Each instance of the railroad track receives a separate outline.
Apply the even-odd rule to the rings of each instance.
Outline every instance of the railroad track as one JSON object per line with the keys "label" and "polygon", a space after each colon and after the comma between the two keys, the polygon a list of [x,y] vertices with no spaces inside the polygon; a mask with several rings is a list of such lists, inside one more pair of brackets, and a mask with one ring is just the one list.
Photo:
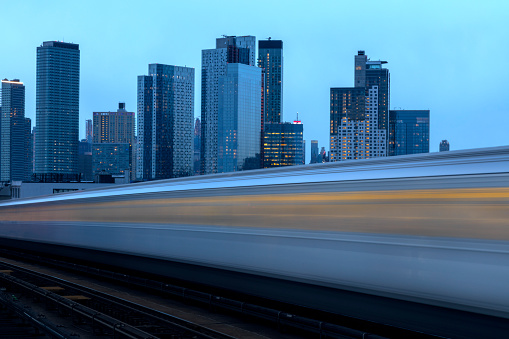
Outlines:
{"label": "railroad track", "polygon": [[[187,302],[200,303],[211,309],[222,310],[238,314],[244,317],[256,318],[274,325],[282,331],[298,332],[305,337],[330,338],[351,338],[378,339],[390,337],[436,338],[435,336],[394,328],[388,328],[384,325],[380,325],[385,336],[377,335],[358,328],[352,328],[285,312],[263,306],[235,300],[157,281],[77,264],[33,255],[23,254],[24,259],[28,259],[33,262],[43,263],[61,268],[93,275],[102,279],[109,279],[126,284],[133,285],[152,290],[157,293],[183,300]],[[134,326],[127,320],[118,314],[132,314],[131,309],[125,311],[117,312],[110,316],[116,320],[128,324],[121,327]],[[205,334],[211,336],[193,336],[195,332],[191,332],[192,338],[233,338],[216,332]],[[168,338],[188,338],[180,334],[165,334],[161,336],[153,332],[147,332],[154,337]],[[0,250],[0,252],[8,256],[17,256],[14,251]],[[76,294],[85,296],[87,288],[81,288]],[[376,331],[378,325],[368,324],[368,326]],[[194,325],[180,325],[194,330]],[[60,279],[56,279],[53,284],[59,286]],[[145,313],[151,314],[151,309],[145,309]],[[110,323],[109,332],[114,330]],[[95,300],[96,296],[86,297]],[[138,315],[132,318],[139,319]],[[102,312],[103,308],[97,310]],[[102,295],[99,291],[98,296]],[[144,327],[136,327],[139,329]]]}
{"label": "railroad track", "polygon": [[15,265],[1,262],[0,281],[3,287],[0,293],[0,299],[2,303],[18,309],[18,315],[26,315],[26,320],[33,323],[33,325],[55,337],[67,338],[79,336],[73,329],[58,327],[39,315],[29,311],[28,307],[20,305],[22,299],[33,301],[46,305],[48,309],[58,312],[60,316],[66,316],[81,327],[88,327],[91,334],[105,337],[142,339],[157,338],[190,338],[203,339],[207,338],[224,339],[232,339],[233,337],[217,332],[191,322],[106,294],[59,278],[53,277]]}

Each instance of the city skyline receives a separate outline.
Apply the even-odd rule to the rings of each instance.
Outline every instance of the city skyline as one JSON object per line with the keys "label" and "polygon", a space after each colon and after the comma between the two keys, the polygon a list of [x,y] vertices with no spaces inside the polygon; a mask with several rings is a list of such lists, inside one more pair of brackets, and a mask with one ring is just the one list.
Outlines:
{"label": "city skyline", "polygon": [[[429,109],[431,113],[430,152],[436,152],[440,141],[447,138],[454,149],[509,145],[509,137],[503,128],[509,121],[509,117],[501,90],[509,71],[500,66],[496,72],[488,71],[490,57],[507,55],[508,47],[502,43],[509,32],[503,17],[507,4],[499,2],[450,2],[443,4],[436,2],[411,4],[399,2],[356,4],[338,4],[330,2],[308,8],[303,2],[289,8],[277,3],[271,13],[254,8],[249,17],[229,15],[229,20],[211,23],[205,18],[218,9],[215,5],[197,1],[193,15],[193,25],[187,24],[190,30],[184,36],[177,29],[185,20],[177,17],[172,23],[146,22],[146,28],[118,24],[148,13],[148,6],[135,5],[127,9],[115,3],[107,4],[100,13],[92,12],[92,5],[76,4],[66,10],[56,2],[50,5],[33,2],[24,5],[3,3],[5,14],[28,24],[5,35],[4,49],[15,53],[3,53],[0,57],[0,78],[19,79],[26,85],[26,115],[35,126],[35,48],[45,41],[57,39],[80,44],[81,55],[80,104],[80,139],[85,138],[85,120],[91,119],[93,111],[102,111],[122,101],[129,107],[136,107],[136,75],[144,74],[147,63],[159,63],[192,67],[196,70],[196,84],[200,84],[201,50],[210,48],[210,42],[222,35],[253,35],[260,41],[269,37],[285,42],[285,73],[283,115],[292,117],[298,112],[305,126],[304,139],[308,141],[307,159],[310,153],[310,140],[318,140],[320,146],[328,146],[329,87],[351,87],[353,61],[350,56],[363,49],[374,60],[386,60],[391,71],[391,86],[390,109]],[[189,5],[159,3],[165,10],[187,11]],[[355,14],[361,11],[367,26],[354,31]],[[196,86],[194,117],[200,117],[201,92]],[[91,14],[107,24],[98,30],[86,16]],[[280,16],[286,11],[299,26]],[[268,24],[260,24],[259,17],[266,15]],[[372,33],[375,28],[383,33],[383,39]],[[489,115],[491,119],[479,119],[479,114]],[[46,20],[57,17],[62,20],[54,23]],[[226,15],[235,11],[226,6]],[[456,11],[461,3],[461,12]],[[349,33],[337,35],[341,31]]]}

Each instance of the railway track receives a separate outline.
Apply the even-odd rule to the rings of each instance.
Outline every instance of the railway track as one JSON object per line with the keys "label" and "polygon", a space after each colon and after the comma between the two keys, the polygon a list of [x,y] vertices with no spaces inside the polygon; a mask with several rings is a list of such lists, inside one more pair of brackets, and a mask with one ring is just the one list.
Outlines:
{"label": "railway track", "polygon": [[[286,312],[260,305],[236,300],[158,281],[106,270],[28,254],[23,254],[23,258],[31,261],[79,272],[105,279],[110,279],[118,282],[152,290],[156,294],[168,296],[182,300],[188,303],[199,303],[210,309],[237,314],[245,318],[253,318],[269,324],[284,332],[298,333],[305,337],[330,338],[353,338],[376,339],[391,337],[435,338],[433,336],[396,328],[389,328],[385,325],[367,324],[360,324],[357,320],[355,328],[318,320],[301,315],[291,314]],[[141,316],[133,313],[130,306],[122,310],[107,304],[93,309],[97,312],[103,313],[112,318],[108,325],[101,326],[110,334],[119,327],[126,330],[131,326],[138,330],[153,327],[154,331],[143,334],[138,338],[150,338],[146,335],[156,338],[233,338],[214,331],[208,333],[195,328],[196,324],[183,324],[179,322],[183,319],[177,319],[178,326],[177,330],[161,330],[158,323],[154,325],[148,325],[144,322],[139,326]],[[65,288],[67,294],[84,297],[94,301],[102,297],[104,293],[98,293],[82,287],[75,287],[71,284],[69,286],[59,278],[46,283],[37,283]],[[4,264],[0,261],[0,269],[8,269],[18,272],[17,268]],[[3,254],[11,257],[20,255],[12,251],[0,250]],[[190,334],[181,334],[182,327],[191,330]],[[152,314],[152,310],[145,308],[141,313]],[[155,312],[156,318],[161,316],[161,312]],[[368,327],[374,330],[369,332],[364,329]],[[88,300],[81,304],[93,304]],[[108,309],[113,309],[112,313],[106,313]],[[66,308],[74,311],[73,306]],[[124,301],[115,302],[122,305]],[[122,324],[114,327],[115,323]]]}
{"label": "railway track", "polygon": [[39,315],[29,311],[27,305],[21,306],[22,301],[35,302],[45,305],[47,310],[51,310],[71,319],[72,323],[88,330],[92,336],[99,335],[103,337],[143,339],[160,338],[232,339],[233,337],[214,331],[210,329],[146,307],[65,280],[29,270],[19,266],[1,262],[0,280],[3,287],[0,296],[3,304],[19,306],[20,311],[16,312],[42,331],[48,333],[54,337],[68,338],[80,335],[74,330],[55,325]]}

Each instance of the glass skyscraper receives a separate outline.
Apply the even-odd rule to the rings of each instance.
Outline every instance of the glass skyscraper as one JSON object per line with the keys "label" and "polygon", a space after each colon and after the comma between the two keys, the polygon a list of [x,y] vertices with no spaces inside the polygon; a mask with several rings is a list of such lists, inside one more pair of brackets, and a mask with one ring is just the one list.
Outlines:
{"label": "glass skyscraper", "polygon": [[1,81],[1,92],[0,139],[1,148],[0,151],[0,181],[23,180],[29,180],[30,174],[29,165],[27,164],[28,158],[27,140],[30,140],[30,126],[26,126],[30,123],[30,119],[25,119],[25,86],[17,79],[10,81],[6,79]]}
{"label": "glass skyscraper", "polygon": [[193,175],[193,146],[194,98],[194,68],[159,64],[149,64],[149,75],[138,76],[138,121],[137,178],[147,180],[173,178]]}
{"label": "glass skyscraper", "polygon": [[421,153],[429,153],[429,136],[430,126],[429,122],[430,112],[429,110],[390,110],[389,115],[389,136],[388,155],[392,156]]}
{"label": "glass skyscraper", "polygon": [[35,173],[40,174],[78,174],[79,115],[79,89],[80,67],[80,52],[78,44],[51,41],[47,41],[37,48],[36,95],[36,121],[37,129],[35,145]]}
{"label": "glass skyscraper", "polygon": [[[201,174],[210,174],[218,172],[218,114],[220,93],[219,92],[219,84],[220,78],[226,76],[227,70],[227,65],[238,63],[251,66],[256,67],[256,56],[255,52],[256,40],[255,36],[223,36],[223,38],[216,39],[216,49],[210,49],[202,50],[201,116]],[[259,79],[260,85],[257,90],[257,95],[260,99],[261,83],[261,79]],[[260,121],[261,108],[257,118]]]}
{"label": "glass skyscraper", "polygon": [[251,66],[240,63],[229,63],[226,68],[226,74],[219,78],[218,85],[219,89],[218,112],[218,120],[217,124],[218,136],[217,172],[222,173],[260,168],[261,128],[260,124],[261,100],[260,94],[261,82],[261,71],[259,67]]}

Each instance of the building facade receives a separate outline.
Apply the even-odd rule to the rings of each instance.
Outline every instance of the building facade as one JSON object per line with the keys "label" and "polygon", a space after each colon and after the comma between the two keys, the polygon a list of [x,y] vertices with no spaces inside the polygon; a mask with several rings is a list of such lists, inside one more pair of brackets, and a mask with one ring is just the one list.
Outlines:
{"label": "building facade", "polygon": [[79,120],[79,88],[80,66],[80,52],[78,44],[49,41],[43,43],[37,50],[36,93],[36,121],[37,129],[35,147],[35,173],[40,174],[77,174],[78,166]]}
{"label": "building facade", "polygon": [[218,146],[217,165],[217,172],[222,173],[260,168],[261,158],[260,152],[261,140],[260,114],[261,110],[260,88],[261,84],[261,71],[259,67],[238,63],[228,63],[226,70],[226,74],[218,79],[219,91],[217,133]]}
{"label": "building facade", "polygon": [[29,152],[30,128],[30,119],[25,118],[25,85],[17,79],[11,80],[3,79],[1,83],[0,140],[0,181],[10,181],[14,180],[25,181],[29,180],[31,172],[29,166],[30,157],[28,153]]}
{"label": "building facade", "polygon": [[439,151],[441,152],[445,151],[449,151],[450,150],[450,146],[448,141],[446,140],[442,140],[439,145]]}
{"label": "building facade", "polygon": [[192,175],[193,171],[193,133],[194,111],[194,68],[159,64],[149,64],[149,75],[138,76],[138,134],[137,157],[137,178],[141,180],[151,180],[181,177]]}
{"label": "building facade", "polygon": [[78,171],[80,174],[82,181],[93,181],[94,177],[92,167],[92,143],[87,142],[87,139],[84,139],[79,142],[78,163]]}
{"label": "building facade", "polygon": [[429,122],[430,114],[430,110],[389,110],[389,130],[388,155],[392,156],[410,154],[425,153],[429,153],[429,138],[430,126]]}
{"label": "building facade", "polygon": [[116,112],[93,112],[93,122],[91,130],[93,130],[92,145],[92,171],[94,176],[99,173],[106,173],[114,175],[123,174],[129,177],[133,169],[133,148],[135,128],[135,112],[128,112],[125,108],[125,103],[120,103]]}
{"label": "building facade", "polygon": [[[201,118],[201,174],[210,174],[218,172],[218,117],[220,92],[219,82],[222,77],[226,76],[228,64],[234,64],[238,63],[251,66],[256,66],[256,57],[255,50],[256,38],[253,36],[223,36],[225,37],[216,39],[216,49],[210,49],[202,50]],[[261,84],[256,95],[260,96]],[[260,113],[257,118],[260,120]]]}
{"label": "building facade", "polygon": [[[355,57],[355,87],[345,88],[331,88],[330,93],[330,153],[329,162],[387,156],[387,135],[389,95],[389,71],[381,67],[386,61],[370,61],[362,50]],[[382,115],[382,122],[379,121]]]}
{"label": "building facade", "polygon": [[[93,112],[93,127],[90,129],[93,130],[92,143],[125,143],[132,144],[134,140],[135,128],[135,112],[128,112],[125,108],[125,103],[120,103],[116,112]],[[88,141],[88,135],[87,137],[87,143]]]}
{"label": "building facade", "polygon": [[304,162],[303,125],[299,123],[292,123],[287,122],[283,123],[269,123],[265,125],[263,148],[264,146],[264,168],[279,167],[285,166],[302,165]]}

